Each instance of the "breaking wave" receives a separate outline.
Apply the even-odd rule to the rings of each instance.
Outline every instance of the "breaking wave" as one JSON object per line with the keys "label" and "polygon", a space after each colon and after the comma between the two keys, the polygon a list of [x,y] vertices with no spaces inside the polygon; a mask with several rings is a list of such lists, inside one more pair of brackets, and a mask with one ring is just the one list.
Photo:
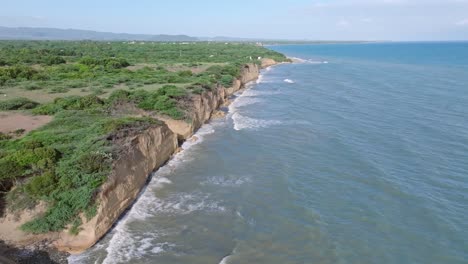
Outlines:
{"label": "breaking wave", "polygon": [[241,115],[241,114],[237,112],[232,115],[232,119],[234,123],[234,130],[255,129],[264,128],[268,127],[272,125],[278,125],[282,123],[281,121],[277,120],[268,120],[256,119]]}

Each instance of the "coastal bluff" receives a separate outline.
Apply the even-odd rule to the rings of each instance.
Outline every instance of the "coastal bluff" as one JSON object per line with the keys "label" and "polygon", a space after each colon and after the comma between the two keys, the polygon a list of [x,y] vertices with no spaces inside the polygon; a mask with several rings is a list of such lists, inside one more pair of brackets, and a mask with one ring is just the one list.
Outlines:
{"label": "coastal bluff", "polygon": [[59,250],[74,254],[82,252],[92,246],[109,231],[123,213],[132,205],[147,182],[152,172],[165,164],[178,150],[180,145],[189,138],[205,123],[210,120],[220,107],[227,104],[230,96],[241,89],[249,82],[256,80],[259,76],[261,68],[267,67],[277,64],[273,59],[262,59],[261,65],[251,63],[243,65],[239,78],[234,80],[231,87],[225,87],[219,84],[215,89],[191,96],[188,101],[189,109],[189,121],[172,119],[166,116],[152,115],[163,123],[129,135],[116,141],[123,150],[113,164],[111,173],[104,184],[100,188],[96,195],[98,207],[96,215],[89,220],[83,215],[81,219],[83,223],[80,227],[80,232],[76,235],[70,234],[69,230],[38,235],[22,232],[20,226],[44,212],[46,207],[41,203],[33,209],[24,211],[19,214],[7,214],[0,219],[0,238],[10,244],[18,246],[27,246],[45,243],[54,247]]}

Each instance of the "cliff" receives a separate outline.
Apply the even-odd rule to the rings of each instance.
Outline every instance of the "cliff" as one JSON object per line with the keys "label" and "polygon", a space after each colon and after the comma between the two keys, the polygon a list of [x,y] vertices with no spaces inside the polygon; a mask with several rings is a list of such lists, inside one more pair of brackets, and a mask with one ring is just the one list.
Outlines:
{"label": "cliff", "polygon": [[[242,88],[245,84],[258,78],[260,67],[255,64],[249,64],[242,66],[240,78],[234,81],[232,86],[227,88],[219,85],[211,91],[206,91],[199,95],[194,95],[190,98],[189,121],[173,120],[163,116],[156,116],[165,123],[123,139],[118,143],[124,151],[120,155],[113,165],[112,173],[101,187],[97,195],[98,207],[97,214],[89,221],[82,216],[83,225],[78,235],[71,235],[67,230],[57,233],[52,233],[40,235],[33,235],[22,232],[19,227],[34,216],[43,212],[45,207],[40,205],[33,210],[22,212],[19,216],[8,215],[0,219],[0,239],[15,245],[30,245],[44,240],[49,241],[59,250],[74,253],[82,252],[96,243],[112,226],[124,212],[134,201],[146,183],[150,174],[169,160],[183,141],[193,135],[202,125],[208,121],[219,107],[228,102],[229,96]],[[264,59],[261,65],[265,67],[277,64],[273,60]]]}

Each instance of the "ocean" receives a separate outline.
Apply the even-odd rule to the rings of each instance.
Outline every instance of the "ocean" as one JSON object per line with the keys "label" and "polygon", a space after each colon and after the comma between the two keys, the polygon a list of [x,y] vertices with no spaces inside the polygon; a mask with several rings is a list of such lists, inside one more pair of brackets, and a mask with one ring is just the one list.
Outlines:
{"label": "ocean", "polygon": [[270,46],[274,50],[300,59],[298,63],[277,65],[264,70],[260,79],[246,88],[228,108],[227,118],[214,120],[200,129],[195,142],[186,141],[181,152],[165,166],[158,170],[134,206],[99,243],[85,253],[70,257],[70,263],[161,263],[222,264],[377,263],[381,264],[422,263],[468,263],[468,42],[448,43],[379,43]]}

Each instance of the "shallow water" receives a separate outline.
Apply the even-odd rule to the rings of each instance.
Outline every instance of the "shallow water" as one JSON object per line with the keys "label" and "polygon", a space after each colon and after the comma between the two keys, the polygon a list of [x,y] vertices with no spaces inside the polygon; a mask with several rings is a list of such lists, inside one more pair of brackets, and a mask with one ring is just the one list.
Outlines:
{"label": "shallow water", "polygon": [[262,79],[248,88],[229,108],[228,117],[204,126],[197,135],[199,141],[183,145],[185,150],[153,175],[153,179],[131,210],[104,239],[86,253],[69,258],[72,263],[357,263],[467,263],[468,253],[468,43],[395,43],[387,44],[276,46],[272,48],[288,55],[305,59],[303,63],[281,65],[264,70]]}

